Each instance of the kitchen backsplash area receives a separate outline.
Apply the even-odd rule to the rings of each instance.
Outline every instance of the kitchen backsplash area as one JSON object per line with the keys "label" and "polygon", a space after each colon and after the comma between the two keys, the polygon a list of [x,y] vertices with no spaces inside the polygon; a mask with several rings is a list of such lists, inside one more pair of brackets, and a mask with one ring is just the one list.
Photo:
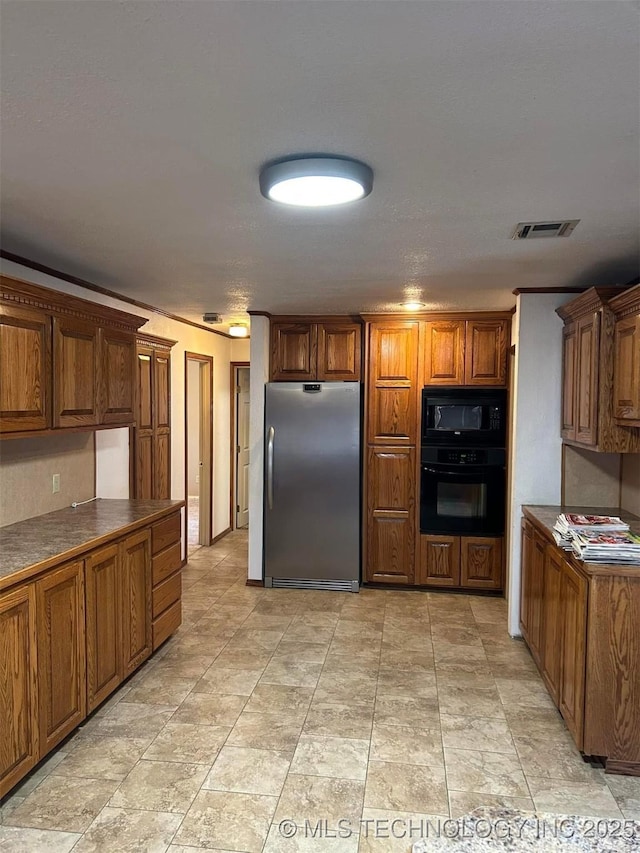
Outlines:
{"label": "kitchen backsplash area", "polygon": [[563,453],[562,502],[567,505],[619,507],[640,516],[640,454],[623,454],[594,452],[564,444]]}
{"label": "kitchen backsplash area", "polygon": [[640,454],[625,454],[622,458],[621,497],[621,506],[628,511],[636,515],[640,516]]}
{"label": "kitchen backsplash area", "polygon": [[[95,442],[93,433],[80,432],[72,434],[5,440],[0,444],[0,527],[70,506],[73,501],[83,501],[95,495]],[[53,474],[59,475],[59,492],[53,493]]]}

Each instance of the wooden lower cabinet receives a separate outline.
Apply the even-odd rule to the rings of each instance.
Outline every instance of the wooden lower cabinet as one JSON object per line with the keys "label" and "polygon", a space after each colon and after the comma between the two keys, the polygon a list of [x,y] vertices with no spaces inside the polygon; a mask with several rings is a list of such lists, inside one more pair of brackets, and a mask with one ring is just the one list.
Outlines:
{"label": "wooden lower cabinet", "polygon": [[560,702],[562,664],[561,643],[563,627],[562,620],[562,603],[561,599],[563,579],[562,574],[562,560],[555,551],[547,550],[544,561],[543,578],[544,595],[542,599],[542,609],[540,649],[541,673],[549,691],[556,704]]}
{"label": "wooden lower cabinet", "polygon": [[44,754],[53,748],[86,717],[85,607],[84,580],[84,562],[79,560],[48,573],[35,583],[37,620],[40,753]]}
{"label": "wooden lower cabinet", "polygon": [[152,630],[151,535],[148,528],[127,538],[120,545],[121,577],[122,651],[122,674],[124,679],[150,656],[152,648]]}
{"label": "wooden lower cabinet", "polygon": [[118,544],[112,544],[90,554],[85,562],[87,685],[87,711],[92,711],[122,682],[121,591],[120,550]]}
{"label": "wooden lower cabinet", "polygon": [[38,694],[37,669],[36,606],[35,585],[31,583],[0,596],[0,797],[4,796],[39,760]]}
{"label": "wooden lower cabinet", "polygon": [[561,629],[560,640],[561,658],[560,675],[560,687],[558,701],[561,713],[579,749],[583,747],[587,620],[588,585],[586,579],[575,570],[567,561],[563,559],[561,575],[560,618]]}
{"label": "wooden lower cabinet", "polygon": [[154,652],[181,624],[181,548],[180,544],[181,528],[181,518],[178,511],[152,527],[152,537],[151,541],[152,557],[152,647]]}
{"label": "wooden lower cabinet", "polygon": [[436,587],[497,590],[502,589],[502,538],[421,535],[419,584]]}
{"label": "wooden lower cabinet", "polygon": [[543,538],[536,532],[531,524],[525,522],[523,529],[523,539],[521,585],[521,629],[536,662],[540,662],[540,656],[542,629],[542,597],[544,574],[545,543]]}

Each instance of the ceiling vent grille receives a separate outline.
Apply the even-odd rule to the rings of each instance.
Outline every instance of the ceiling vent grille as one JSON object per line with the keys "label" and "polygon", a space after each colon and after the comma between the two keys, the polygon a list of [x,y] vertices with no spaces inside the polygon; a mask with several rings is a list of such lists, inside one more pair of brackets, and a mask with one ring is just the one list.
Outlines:
{"label": "ceiling vent grille", "polygon": [[545,238],[554,237],[568,237],[573,231],[580,220],[575,220],[536,222],[524,222],[517,225],[512,235],[512,239],[516,240]]}

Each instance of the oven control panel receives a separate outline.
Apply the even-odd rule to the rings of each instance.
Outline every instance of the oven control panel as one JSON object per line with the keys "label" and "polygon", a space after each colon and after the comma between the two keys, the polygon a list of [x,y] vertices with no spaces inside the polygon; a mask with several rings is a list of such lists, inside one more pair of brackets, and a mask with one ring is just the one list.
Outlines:
{"label": "oven control panel", "polygon": [[465,464],[474,464],[472,465],[486,464],[486,451],[479,449],[457,450],[459,449],[443,449],[438,452],[438,462],[460,465]]}
{"label": "oven control panel", "polygon": [[506,454],[504,448],[486,448],[482,447],[462,448],[423,445],[421,451],[421,460],[423,464],[437,464],[445,466],[505,466]]}

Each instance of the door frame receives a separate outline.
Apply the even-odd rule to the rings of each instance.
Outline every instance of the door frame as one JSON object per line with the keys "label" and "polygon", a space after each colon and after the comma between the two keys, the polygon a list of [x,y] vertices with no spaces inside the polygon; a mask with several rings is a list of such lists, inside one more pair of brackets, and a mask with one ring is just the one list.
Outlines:
{"label": "door frame", "polygon": [[203,544],[209,546],[213,544],[213,450],[213,378],[214,360],[212,356],[185,351],[184,360],[184,434],[185,438],[184,457],[184,488],[187,504],[184,516],[184,540],[186,544],[188,556],[188,466],[189,454],[188,391],[189,386],[188,375],[188,366],[190,361],[199,362],[201,372],[203,365],[208,365],[209,373],[209,381],[205,387],[200,372],[201,390],[205,391],[209,399],[207,407],[202,405],[203,397],[201,392],[200,419],[200,435],[205,447],[208,458],[207,474],[208,480],[207,500],[208,504],[208,541]]}
{"label": "door frame", "polygon": [[230,508],[229,526],[230,530],[236,530],[236,514],[237,474],[236,433],[237,427],[237,394],[236,390],[237,372],[238,368],[250,368],[250,361],[231,361],[230,366],[230,484]]}

